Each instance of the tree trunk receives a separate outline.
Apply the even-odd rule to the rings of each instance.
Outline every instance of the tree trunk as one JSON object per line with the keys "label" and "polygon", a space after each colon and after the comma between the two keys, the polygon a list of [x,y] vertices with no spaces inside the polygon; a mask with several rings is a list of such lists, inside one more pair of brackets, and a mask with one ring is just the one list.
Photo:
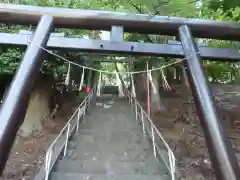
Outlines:
{"label": "tree trunk", "polygon": [[136,92],[136,96],[139,101],[144,101],[145,103],[146,99],[147,88],[146,85],[146,73],[136,73],[138,74],[134,74],[134,83]]}
{"label": "tree trunk", "polygon": [[240,69],[236,70],[236,75],[234,83],[236,84],[240,84],[240,70],[238,70]]}
{"label": "tree trunk", "polygon": [[[165,108],[163,104],[160,99],[159,88],[159,76],[158,72],[154,71],[152,71],[152,81],[154,85],[155,89],[155,91],[154,92],[151,84],[151,82],[149,82],[150,94],[150,100],[151,112],[156,112],[160,110],[164,110]],[[138,100],[144,102],[144,104],[146,104],[147,94],[147,73],[136,73],[138,74],[134,74],[134,82],[135,86],[136,94]]]}
{"label": "tree trunk", "polygon": [[[151,99],[150,97],[151,103],[151,112],[153,113],[163,110],[165,110],[165,108],[162,102],[161,101],[159,91],[159,76],[158,72],[154,71],[152,71],[152,81],[156,90],[155,92],[152,87],[150,93]],[[151,86],[151,83],[148,84]]]}
{"label": "tree trunk", "polygon": [[189,84],[186,70],[185,71],[186,66],[183,65],[182,68],[182,83],[189,88]]}
{"label": "tree trunk", "polygon": [[87,87],[91,87],[92,83],[92,77],[93,73],[92,75],[92,70],[89,70],[88,73],[87,86]]}
{"label": "tree trunk", "polygon": [[169,68],[166,68],[165,74],[166,72],[165,76],[166,74],[166,79],[169,84],[172,84],[174,81],[174,73],[172,72],[171,71]]}
{"label": "tree trunk", "polygon": [[182,73],[182,68],[179,66],[177,66],[176,69],[176,78],[178,85],[181,81],[183,72]]}
{"label": "tree trunk", "polygon": [[116,70],[115,69],[116,75],[116,83],[118,87],[118,95],[119,97],[123,97],[124,96],[123,89],[123,85]]}
{"label": "tree trunk", "polygon": [[49,106],[49,100],[52,94],[52,84],[47,82],[41,82],[43,83],[37,85],[37,87],[33,90],[31,94],[30,99],[24,121],[19,130],[18,135],[23,136],[21,137],[26,137],[30,135],[35,132],[39,132],[42,131],[43,127],[43,120],[50,115]]}

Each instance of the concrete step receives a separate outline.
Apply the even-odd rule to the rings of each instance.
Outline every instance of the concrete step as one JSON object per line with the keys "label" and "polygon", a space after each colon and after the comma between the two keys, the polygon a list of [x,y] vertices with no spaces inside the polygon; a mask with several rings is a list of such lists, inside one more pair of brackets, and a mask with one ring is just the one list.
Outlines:
{"label": "concrete step", "polygon": [[[138,122],[133,122],[131,123],[127,123],[123,125],[123,123],[120,124],[116,123],[112,124],[105,124],[101,123],[97,126],[96,124],[98,123],[93,123],[93,125],[81,125],[80,123],[78,135],[82,134],[99,136],[105,136],[107,133],[107,135],[110,133],[121,133],[128,132],[133,134],[137,133],[138,135],[143,134],[142,129],[142,128]],[[135,125],[131,125],[134,123],[136,123]]]}
{"label": "concrete step", "polygon": [[51,180],[169,180],[171,179],[167,176],[155,175],[108,175],[92,174],[74,173],[67,173],[53,172],[51,176]]}
{"label": "concrete step", "polygon": [[[111,130],[113,128],[117,128],[115,129],[119,130],[123,129],[128,130],[126,129],[131,130],[132,128],[136,128],[140,129],[139,122],[129,115],[126,114],[122,115],[121,114],[119,115],[116,114],[116,116],[110,115],[109,116],[105,115],[106,116],[102,117],[99,115],[89,117],[85,118],[83,122],[80,125],[80,129],[92,129],[96,130],[104,128],[103,129]],[[103,111],[102,113],[104,113]],[[100,127],[102,128],[99,128]]]}
{"label": "concrete step", "polygon": [[56,171],[58,172],[67,173],[82,173],[103,174],[109,174],[120,175],[129,174],[156,175],[168,175],[168,173],[167,169],[164,165],[157,162],[120,162],[110,161],[112,162],[104,161],[78,161],[60,160],[57,165],[56,167]]}
{"label": "concrete step", "polygon": [[[82,135],[88,135],[105,136],[105,133],[97,131],[94,128],[93,130],[90,126],[89,128],[79,127],[79,129],[77,133],[75,135],[76,139],[77,138]],[[129,129],[132,131],[130,131],[127,129],[117,129],[113,131],[111,130],[107,131],[110,132],[118,132],[124,134],[127,132],[129,132],[134,131],[134,135],[136,133],[140,135],[141,135],[144,133],[140,130],[138,129],[140,129],[138,125],[137,127]]]}
{"label": "concrete step", "polygon": [[118,144],[122,144],[127,143],[124,145],[127,145],[131,143],[139,143],[145,141],[147,141],[147,138],[142,135],[144,134],[132,132],[126,131],[119,132],[115,131],[117,132],[105,132],[101,134],[97,135],[85,134],[78,134],[78,135],[73,137],[71,141],[71,142],[75,142],[75,144],[86,143],[106,144],[111,144],[111,143],[116,145]]}
{"label": "concrete step", "polygon": [[86,141],[82,141],[78,140],[79,141],[70,141],[68,145],[68,149],[71,150],[87,151],[90,149],[94,150],[95,151],[107,151],[105,150],[111,151],[109,150],[118,151],[126,151],[133,150],[144,151],[148,151],[152,152],[152,146],[147,140],[143,141],[137,141],[139,140],[131,141],[115,141],[111,140],[97,141],[90,142]]}
{"label": "concrete step", "polygon": [[[129,126],[125,127],[126,128],[119,128],[117,123],[114,125],[113,126],[113,122],[111,126],[113,127],[114,126],[114,129],[109,129],[110,125],[99,125],[99,128],[92,127],[96,125],[87,125],[87,127],[81,126],[81,123],[80,125],[78,133],[78,136],[75,137],[77,137],[81,134],[89,135],[104,136],[109,134],[114,134],[118,133],[118,135],[120,134],[126,136],[126,133],[133,135],[137,134],[138,135],[143,135],[142,128],[138,122],[131,122],[130,124],[124,124]],[[131,125],[134,124],[136,123],[136,125]]]}
{"label": "concrete step", "polygon": [[100,155],[109,154],[122,155],[120,156],[127,154],[131,155],[132,154],[137,154],[153,156],[153,151],[152,147],[148,145],[144,146],[144,144],[143,142],[139,143],[131,143],[128,145],[127,146],[124,144],[119,143],[119,144],[116,143],[112,144],[108,144],[102,143],[104,144],[98,143],[87,143],[79,142],[81,143],[76,145],[74,144],[69,144],[68,149],[68,155],[76,154],[74,155],[83,154],[94,154],[94,155],[98,154]]}
{"label": "concrete step", "polygon": [[106,146],[105,150],[100,150],[88,149],[79,149],[73,150],[69,149],[67,152],[66,158],[70,160],[90,160],[109,161],[109,160],[116,161],[154,161],[155,159],[153,153],[154,152],[148,151],[138,150],[138,149],[126,151],[118,150],[114,148],[115,149],[111,149],[107,147]]}

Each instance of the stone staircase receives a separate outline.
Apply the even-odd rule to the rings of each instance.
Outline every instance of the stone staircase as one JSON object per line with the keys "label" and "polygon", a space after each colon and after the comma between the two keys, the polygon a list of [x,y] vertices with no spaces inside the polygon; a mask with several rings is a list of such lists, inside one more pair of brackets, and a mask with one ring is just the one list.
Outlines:
{"label": "stone staircase", "polygon": [[107,100],[101,100],[101,103],[108,104],[103,107],[92,107],[90,114],[85,117],[84,121],[80,124],[79,131],[69,142],[68,149],[66,156],[59,160],[53,170],[50,177],[51,180],[122,180],[170,180],[171,178],[164,163],[154,158],[152,146],[147,137],[143,136],[139,123],[136,121],[130,105],[124,100],[111,101]]}

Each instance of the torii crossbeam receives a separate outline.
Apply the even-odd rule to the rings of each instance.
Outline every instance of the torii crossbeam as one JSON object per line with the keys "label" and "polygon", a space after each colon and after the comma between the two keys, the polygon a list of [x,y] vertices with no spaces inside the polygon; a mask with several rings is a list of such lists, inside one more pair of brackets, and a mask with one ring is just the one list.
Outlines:
{"label": "torii crossbeam", "polygon": [[156,16],[145,14],[122,13],[105,11],[87,10],[73,9],[49,7],[43,7],[22,5],[4,4],[0,4],[0,22],[3,23],[33,25],[37,25],[42,15],[48,15],[54,18],[55,27],[60,28],[73,28],[97,30],[109,30],[110,32],[112,26],[123,26],[125,32],[145,33],[150,35],[150,33],[174,36],[178,36],[178,28],[182,25],[188,25],[191,29],[194,37],[219,39],[226,40],[240,40],[240,26],[238,23],[217,21],[213,20],[193,19],[164,16]]}

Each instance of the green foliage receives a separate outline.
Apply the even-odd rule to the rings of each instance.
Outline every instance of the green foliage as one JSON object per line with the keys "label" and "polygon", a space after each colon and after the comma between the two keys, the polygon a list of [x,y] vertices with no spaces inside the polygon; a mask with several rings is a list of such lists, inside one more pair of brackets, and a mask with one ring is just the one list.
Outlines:
{"label": "green foliage", "polygon": [[[208,76],[211,81],[217,83],[221,83],[225,82],[231,83],[235,81],[238,81],[239,76],[237,72],[238,72],[238,64],[236,64],[224,62],[218,63],[220,62],[205,61],[204,64],[207,76]],[[208,19],[223,21],[239,21],[240,19],[240,7],[234,6],[230,7],[234,9],[227,9],[226,6],[220,5],[222,6],[216,6],[215,10],[211,4],[209,7],[203,6],[202,10],[201,8],[201,13],[197,15],[197,18]],[[231,48],[235,48],[239,49],[238,46],[239,46],[239,42],[229,41],[218,40],[208,39],[204,39],[203,42],[207,43],[209,47]],[[213,1],[212,1],[212,3],[218,3]],[[228,12],[231,11],[231,13]],[[227,1],[230,2],[232,1]],[[217,2],[220,3],[222,2]]]}
{"label": "green foliage", "polygon": [[224,13],[225,12],[231,9],[235,9],[236,7],[240,7],[240,1],[238,0],[220,0],[222,1],[216,0],[211,0],[205,3],[209,8],[214,10],[214,11],[219,9],[223,9]]}
{"label": "green foliage", "polygon": [[[22,52],[18,49],[7,49],[6,51],[1,53],[0,66],[0,73],[14,73],[16,70],[18,66],[18,63],[21,57]],[[9,56],[10,55],[12,56]]]}
{"label": "green foliage", "polygon": [[[19,61],[21,58],[22,50],[21,50],[18,48],[12,48],[0,47],[1,48],[0,53],[0,74],[5,73],[13,73],[15,72],[17,67],[18,67]],[[25,27],[19,25],[17,26],[0,24],[0,32],[15,33],[19,31],[21,29]]]}
{"label": "green foliage", "polygon": [[224,63],[214,62],[210,62],[212,63],[205,64],[205,69],[207,73],[208,77],[211,82],[218,83],[230,83],[234,80],[237,74],[236,73],[236,69],[234,65],[229,63]]}

